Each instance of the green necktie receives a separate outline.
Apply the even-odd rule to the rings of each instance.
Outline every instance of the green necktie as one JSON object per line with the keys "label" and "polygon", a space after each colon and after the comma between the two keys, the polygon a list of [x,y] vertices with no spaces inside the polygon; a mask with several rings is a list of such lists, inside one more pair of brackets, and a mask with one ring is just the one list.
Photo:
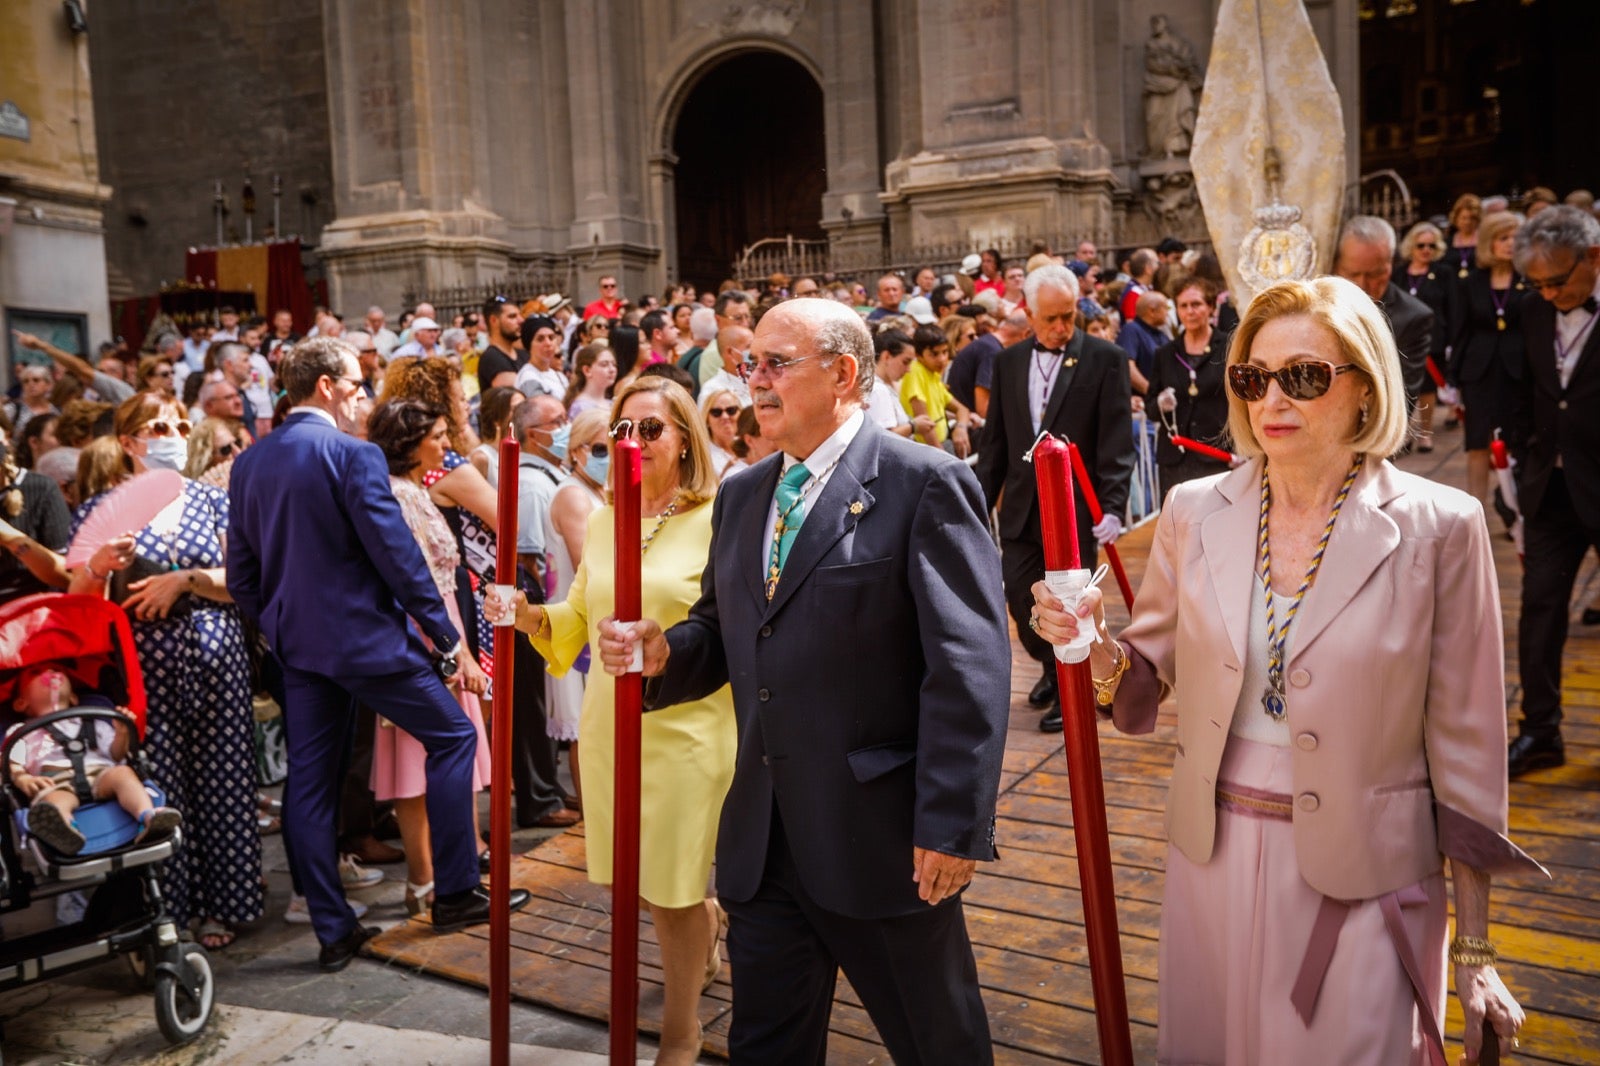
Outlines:
{"label": "green necktie", "polygon": [[767,596],[770,600],[775,592],[778,578],[786,561],[796,535],[804,520],[805,509],[802,503],[801,489],[811,475],[804,463],[796,463],[783,474],[776,491],[777,517],[769,563],[767,586]]}

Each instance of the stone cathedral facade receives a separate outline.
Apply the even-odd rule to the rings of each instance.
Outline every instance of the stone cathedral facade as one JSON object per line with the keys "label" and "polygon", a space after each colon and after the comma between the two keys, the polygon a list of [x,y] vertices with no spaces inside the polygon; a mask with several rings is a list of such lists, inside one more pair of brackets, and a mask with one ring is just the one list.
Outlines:
{"label": "stone cathedral facade", "polygon": [[[258,200],[251,232],[265,234],[269,185],[281,233],[298,233],[327,275],[331,305],[351,315],[374,301],[395,310],[404,295],[542,270],[589,296],[600,273],[615,273],[635,296],[680,278],[714,285],[741,249],[765,237],[814,242],[838,263],[887,264],[897,250],[1092,238],[1109,248],[1172,234],[1205,239],[1183,149],[1181,81],[1198,101],[1217,0],[145,0],[92,5],[90,39],[104,181],[114,189],[105,224],[114,289],[146,293],[181,270],[183,248],[214,242],[219,220],[227,241],[242,239],[239,183],[248,174]],[[1305,0],[1345,106],[1349,167],[1356,161],[1357,2]]]}

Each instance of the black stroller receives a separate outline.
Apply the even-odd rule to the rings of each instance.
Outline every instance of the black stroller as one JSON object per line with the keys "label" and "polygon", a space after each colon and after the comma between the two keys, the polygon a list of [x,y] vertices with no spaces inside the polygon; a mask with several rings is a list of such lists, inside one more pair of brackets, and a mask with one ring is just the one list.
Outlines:
{"label": "black stroller", "polygon": [[[127,722],[118,707],[127,708],[134,720],[127,759],[160,807],[165,799],[150,781],[149,763],[141,748],[146,711],[143,682],[126,616],[118,606],[97,597],[41,594],[0,606],[0,732],[25,722],[0,744],[0,799],[6,826],[0,830],[0,916],[10,916],[42,901],[77,892],[88,897],[81,920],[13,938],[0,927],[0,991],[48,979],[122,954],[137,977],[154,992],[157,1021],[163,1034],[175,1044],[195,1039],[209,1022],[214,1000],[213,969],[202,946],[182,940],[157,883],[162,863],[182,845],[181,832],[136,844],[139,826],[115,801],[81,804],[73,820],[88,842],[76,856],[63,856],[27,832],[28,801],[13,781],[12,750],[30,733],[77,718],[80,737],[94,737],[96,719]],[[11,714],[11,699],[22,672],[33,664],[63,663],[81,706],[26,720]]]}

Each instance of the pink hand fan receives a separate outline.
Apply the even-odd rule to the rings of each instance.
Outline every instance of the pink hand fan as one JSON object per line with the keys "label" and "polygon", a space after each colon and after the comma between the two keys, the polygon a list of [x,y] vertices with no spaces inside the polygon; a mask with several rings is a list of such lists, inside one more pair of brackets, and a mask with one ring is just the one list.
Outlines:
{"label": "pink hand fan", "polygon": [[147,525],[166,507],[183,493],[184,478],[176,471],[160,469],[137,475],[108,492],[83,523],[68,550],[64,564],[70,569],[86,564],[97,550],[112,539],[140,530]]}

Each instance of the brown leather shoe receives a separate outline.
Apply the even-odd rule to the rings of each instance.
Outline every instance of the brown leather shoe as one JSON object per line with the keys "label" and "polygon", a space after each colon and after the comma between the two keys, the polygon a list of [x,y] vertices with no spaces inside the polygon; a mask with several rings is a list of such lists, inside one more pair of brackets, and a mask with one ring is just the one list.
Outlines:
{"label": "brown leather shoe", "polygon": [[346,853],[354,855],[360,862],[369,865],[381,865],[392,864],[404,861],[405,857],[404,851],[373,836],[369,835],[356,842],[354,846],[344,849]]}
{"label": "brown leather shoe", "polygon": [[568,828],[581,821],[581,815],[577,812],[569,810],[563,807],[533,822],[530,828]]}

